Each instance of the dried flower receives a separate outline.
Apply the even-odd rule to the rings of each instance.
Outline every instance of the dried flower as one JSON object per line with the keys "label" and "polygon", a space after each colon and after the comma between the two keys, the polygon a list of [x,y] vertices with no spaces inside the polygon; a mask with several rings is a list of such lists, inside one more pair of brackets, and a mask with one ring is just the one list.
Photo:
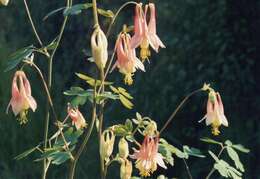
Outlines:
{"label": "dried flower", "polygon": [[[143,62],[145,60],[150,56],[149,44],[157,53],[159,49],[159,47],[165,48],[165,46],[160,39],[157,34],[156,27],[156,14],[155,5],[152,3],[148,3],[150,4],[145,6],[145,10],[143,13],[142,7],[142,3],[140,3],[136,5],[134,22],[134,35],[131,40],[131,48],[136,48],[140,45],[141,49],[140,55]],[[146,21],[147,16],[148,8],[149,6],[150,13],[150,17],[148,25],[147,24],[147,19]]]}
{"label": "dried flower", "polygon": [[131,49],[130,44],[130,40],[131,38],[129,34],[125,33],[124,33],[120,35],[118,41],[117,39],[116,48],[117,60],[115,64],[112,69],[113,69],[116,67],[118,67],[120,72],[125,75],[125,79],[124,80],[126,84],[131,85],[133,82],[133,78],[132,80],[133,73],[137,70],[135,69],[140,69],[143,71],[145,71],[144,66],[140,60],[136,57],[135,49]]}
{"label": "dried flower", "polygon": [[86,127],[87,124],[86,123],[85,119],[82,114],[79,110],[78,108],[72,108],[69,104],[67,110],[68,114],[72,120],[72,124],[75,125],[76,129],[78,130],[83,128]]}
{"label": "dried flower", "polygon": [[113,131],[109,130],[105,130],[102,134],[100,144],[100,154],[101,158],[107,162],[109,161],[109,157],[110,157],[113,151],[114,143],[115,139],[115,135],[114,135]]}
{"label": "dried flower", "polygon": [[106,63],[108,58],[108,49],[107,51],[108,46],[108,42],[106,36],[102,30],[101,31],[100,27],[97,27],[93,33],[91,38],[91,42],[92,54],[96,64],[97,65],[99,69],[101,69],[105,68]]}
{"label": "dried flower", "polygon": [[206,119],[206,125],[211,125],[212,127],[212,134],[215,135],[219,135],[220,131],[219,132],[219,128],[222,124],[227,127],[228,127],[228,122],[224,114],[224,109],[220,94],[213,91],[211,91],[208,96],[207,107],[207,112],[206,114],[201,121],[205,119]]}
{"label": "dried flower", "polygon": [[0,0],[0,5],[3,4],[1,5],[7,6],[9,2],[9,0]]}
{"label": "dried flower", "polygon": [[120,172],[120,178],[123,179],[130,179],[132,174],[132,162],[127,160],[125,160],[121,163]]}
{"label": "dried flower", "polygon": [[31,87],[29,82],[24,72],[22,71],[17,71],[14,76],[12,84],[12,97],[8,105],[6,112],[8,113],[10,105],[12,107],[12,111],[16,117],[19,113],[20,115],[20,120],[21,124],[27,122],[26,114],[27,114],[29,108],[31,108],[34,113],[37,107],[37,104],[35,100],[31,95]]}
{"label": "dried flower", "polygon": [[146,177],[146,176],[150,176],[153,172],[157,170],[157,164],[162,167],[166,169],[167,168],[164,163],[163,158],[163,156],[159,153],[158,152],[158,146],[159,138],[158,136],[154,137],[149,136],[145,136],[144,140],[139,150],[135,150],[135,152],[131,157],[134,159],[136,159],[136,168],[139,169],[140,175]]}

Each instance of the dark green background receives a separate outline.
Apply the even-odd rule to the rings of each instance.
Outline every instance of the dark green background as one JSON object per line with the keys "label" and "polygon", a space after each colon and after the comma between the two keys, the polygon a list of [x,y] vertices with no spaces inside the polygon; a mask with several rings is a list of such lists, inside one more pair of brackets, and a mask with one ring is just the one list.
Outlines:
{"label": "dark green background", "polygon": [[[133,117],[136,111],[157,121],[160,128],[183,97],[193,90],[201,87],[204,82],[210,82],[215,89],[221,93],[225,107],[225,112],[230,124],[229,128],[221,128],[221,135],[215,139],[223,141],[229,139],[235,143],[240,143],[251,149],[250,155],[241,154],[241,159],[245,166],[246,172],[244,178],[253,179],[260,178],[260,170],[259,155],[260,147],[259,114],[260,109],[259,60],[260,0],[157,0],[158,33],[167,48],[160,50],[159,54],[152,53],[150,64],[146,63],[147,73],[136,73],[134,85],[127,87],[134,97],[135,108],[131,111],[126,110],[117,102],[113,104],[109,103],[106,109],[106,125],[121,123],[128,117]],[[9,54],[22,47],[32,44],[38,46],[27,19],[22,1],[11,0],[9,7],[0,7],[0,140],[0,179],[29,179],[39,178],[41,170],[40,163],[32,162],[37,156],[33,155],[24,160],[18,161],[13,160],[14,156],[35,145],[43,138],[45,102],[43,88],[36,73],[27,68],[25,68],[32,85],[33,95],[37,100],[39,106],[36,113],[30,113],[30,122],[21,127],[11,114],[5,115],[5,110],[10,98],[11,79],[14,71],[6,73],[3,72]],[[86,56],[82,51],[90,52],[89,38],[92,31],[92,13],[85,10],[82,14],[70,17],[61,46],[58,50],[54,62],[54,80],[52,93],[59,116],[64,118],[68,99],[61,93],[73,85],[88,87],[74,76],[74,72],[84,72],[90,74],[95,72],[93,65],[86,61]],[[209,147],[199,141],[200,137],[211,136],[209,127],[197,122],[204,115],[207,95],[200,94],[193,97],[180,112],[168,129],[162,136],[166,138],[174,145],[180,147],[185,144],[200,148],[206,153]],[[64,5],[61,1],[43,1],[35,0],[29,2],[33,17],[45,45],[57,36],[63,17],[61,13],[53,16],[45,21],[41,21],[47,13]],[[97,178],[99,172],[96,140],[94,137],[88,145],[88,151],[82,156],[77,170],[78,178]],[[194,178],[203,178],[208,172],[213,163],[209,156],[208,159],[192,159],[188,161]],[[109,40],[112,50],[115,36],[124,23],[131,25],[133,21],[133,7],[129,7],[120,16],[113,29],[113,38]],[[166,175],[170,177],[187,178],[182,160],[175,159],[175,166],[167,171]],[[47,178],[64,178],[68,169],[68,165],[60,166],[55,166],[51,168]],[[114,11],[126,1],[120,0],[106,0],[98,2],[100,7]],[[115,71],[108,79],[122,85],[122,75]],[[109,171],[110,178],[117,178],[119,173],[119,166],[115,164]],[[46,73],[46,59],[36,54],[36,61]],[[106,18],[99,18],[103,23],[102,28],[106,29],[109,22]],[[88,120],[90,110],[86,107],[82,110]],[[51,129],[54,132],[55,128],[52,122]],[[165,172],[160,169],[156,175]],[[73,3],[81,3],[84,1],[76,1]],[[217,174],[211,178],[218,178]]]}

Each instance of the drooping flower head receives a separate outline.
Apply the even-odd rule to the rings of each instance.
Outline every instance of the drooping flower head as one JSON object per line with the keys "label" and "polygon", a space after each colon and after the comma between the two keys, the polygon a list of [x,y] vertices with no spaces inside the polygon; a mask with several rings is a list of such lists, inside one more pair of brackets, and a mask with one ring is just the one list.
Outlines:
{"label": "drooping flower head", "polygon": [[107,51],[108,46],[108,42],[106,36],[102,30],[101,31],[100,27],[97,27],[94,31],[91,38],[91,41],[92,55],[95,61],[95,62],[100,69],[105,67],[108,57],[108,49]]}
{"label": "drooping flower head", "polygon": [[207,103],[207,112],[205,116],[204,116],[202,120],[206,119],[206,125],[211,125],[212,127],[212,134],[215,135],[219,135],[220,131],[219,132],[219,128],[222,124],[227,127],[228,127],[228,122],[225,115],[224,114],[224,108],[220,94],[217,92],[212,91],[208,93],[210,94],[209,95]]}
{"label": "drooping flower head", "polygon": [[116,48],[117,60],[113,68],[117,67],[121,73],[125,75],[125,79],[124,80],[126,84],[130,85],[134,82],[133,81],[132,77],[136,69],[140,69],[143,71],[145,71],[144,65],[142,63],[136,56],[136,53],[134,48],[133,50],[130,46],[130,39],[131,39],[130,35],[126,33],[122,33],[119,37],[116,43]]}
{"label": "drooping flower head", "polygon": [[12,110],[15,116],[20,115],[20,117],[19,119],[21,124],[26,123],[27,121],[26,115],[28,111],[29,108],[31,108],[34,113],[37,107],[37,104],[35,100],[31,95],[31,87],[29,82],[24,72],[22,71],[17,71],[14,76],[12,84],[12,97],[8,105],[6,112],[8,113],[10,105],[12,108]]}
{"label": "drooping flower head", "polygon": [[159,136],[154,137],[150,136],[146,135],[148,136],[145,136],[144,140],[139,150],[135,150],[135,152],[131,157],[134,159],[136,159],[135,165],[136,167],[139,171],[140,175],[146,177],[146,176],[150,176],[153,172],[157,170],[157,164],[163,168],[167,168],[165,164],[164,165],[163,157],[158,151]]}
{"label": "drooping flower head", "polygon": [[72,121],[72,125],[75,125],[76,129],[78,130],[83,128],[86,127],[87,124],[86,123],[85,119],[82,114],[79,110],[78,108],[74,108],[69,105],[68,106],[67,110],[69,117],[70,117]]}
{"label": "drooping flower head", "polygon": [[108,162],[109,160],[109,158],[113,152],[114,145],[115,139],[115,135],[113,131],[109,130],[105,130],[102,134],[101,136],[100,147],[100,155],[103,161]]}
{"label": "drooping flower head", "polygon": [[132,174],[132,162],[126,159],[127,160],[123,160],[121,163],[120,172],[120,179],[130,179]]}
{"label": "drooping flower head", "polygon": [[0,5],[3,4],[1,5],[7,6],[9,2],[9,0],[0,0]]}
{"label": "drooping flower head", "polygon": [[[142,61],[143,61],[149,58],[150,54],[149,46],[151,46],[157,53],[160,47],[165,48],[165,46],[160,39],[157,34],[156,27],[156,12],[155,5],[152,3],[148,3],[150,4],[145,6],[145,11],[143,11],[142,7],[142,3],[138,3],[140,4],[137,4],[135,9],[134,26],[134,35],[131,40],[131,48],[136,48],[139,46],[141,47],[141,51],[140,54]],[[148,7],[149,8],[150,16],[149,21],[147,24],[147,19]]]}

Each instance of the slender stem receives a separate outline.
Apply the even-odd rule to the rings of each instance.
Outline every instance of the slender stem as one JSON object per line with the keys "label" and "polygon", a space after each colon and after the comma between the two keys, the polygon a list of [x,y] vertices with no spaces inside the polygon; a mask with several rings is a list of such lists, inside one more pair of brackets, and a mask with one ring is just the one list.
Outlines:
{"label": "slender stem", "polygon": [[75,159],[71,161],[70,169],[69,174],[69,179],[74,179],[74,176],[77,162],[79,158],[86,146],[86,144],[87,144],[94,127],[95,122],[96,118],[96,100],[95,102],[96,94],[96,88],[95,86],[94,93],[94,99],[92,111],[92,118],[91,122],[90,127],[87,132],[86,134],[85,132],[84,140],[80,146],[80,147],[76,154],[74,158]]}
{"label": "slender stem", "polygon": [[[213,166],[209,173],[206,177],[205,179],[209,179],[215,171],[217,169],[213,168],[215,167]],[[217,156],[219,158],[223,152],[225,148],[222,144],[221,147],[221,149]]]}
{"label": "slender stem", "polygon": [[106,33],[107,38],[110,34],[112,28],[115,22],[115,21],[119,14],[123,9],[124,8],[129,5],[132,4],[136,5],[137,3],[133,1],[129,1],[129,2],[124,3],[118,10],[115,14],[114,17],[113,17],[111,22]]}
{"label": "slender stem", "polygon": [[161,134],[170,123],[176,115],[177,113],[189,98],[195,94],[203,90],[201,89],[197,89],[199,90],[196,90],[187,95],[182,101],[171,115],[160,131],[159,134]]}
{"label": "slender stem", "polygon": [[31,15],[30,11],[28,7],[27,2],[28,1],[24,0],[24,3],[27,14],[32,27],[34,33],[40,45],[43,46],[43,44],[38,34],[33,21]]}
{"label": "slender stem", "polygon": [[94,24],[94,28],[98,27],[99,25],[98,17],[97,6],[96,0],[92,0],[93,10]]}
{"label": "slender stem", "polygon": [[193,179],[193,178],[190,171],[189,167],[185,159],[183,157],[183,162],[184,162],[187,173],[188,173],[189,179]]}
{"label": "slender stem", "polygon": [[[54,49],[49,59],[48,64],[48,87],[49,91],[51,90],[52,82],[53,64],[53,59],[56,52],[58,48],[63,35],[64,31],[67,21],[68,17],[66,16],[63,21],[62,27],[61,27],[58,38],[57,43],[57,44]],[[49,125],[50,117],[49,111],[50,105],[47,101],[46,106],[46,115],[45,122],[44,139],[44,148],[48,147],[47,146],[48,138]],[[46,169],[46,159],[44,159],[43,162],[43,170],[42,179],[45,179],[46,177],[47,170]],[[72,5],[72,0],[67,0],[67,2],[66,6],[69,7]]]}

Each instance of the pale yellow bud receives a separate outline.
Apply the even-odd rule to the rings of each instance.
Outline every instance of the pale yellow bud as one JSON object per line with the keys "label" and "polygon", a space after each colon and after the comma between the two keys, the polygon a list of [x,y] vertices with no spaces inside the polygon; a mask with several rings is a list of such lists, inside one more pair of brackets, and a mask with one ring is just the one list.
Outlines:
{"label": "pale yellow bud", "polygon": [[9,0],[0,0],[0,6],[1,4],[7,6],[9,2]]}
{"label": "pale yellow bud", "polygon": [[108,57],[108,49],[107,51],[108,46],[108,42],[106,36],[102,30],[101,31],[100,27],[97,27],[93,33],[91,39],[91,41],[92,55],[95,61],[95,62],[99,69],[101,69],[105,67]]}
{"label": "pale yellow bud", "polygon": [[115,138],[115,136],[113,132],[109,130],[105,130],[107,131],[104,131],[101,137],[100,146],[100,152],[101,158],[107,162],[108,160],[109,162],[109,157],[110,157],[113,151],[114,144]]}
{"label": "pale yellow bud", "polygon": [[119,152],[119,156],[122,158],[126,159],[128,157],[129,153],[129,149],[128,142],[124,139],[126,138],[121,138],[118,144]]}
{"label": "pale yellow bud", "polygon": [[132,174],[132,162],[127,160],[126,160],[125,161],[121,163],[120,172],[120,178],[123,179],[130,179]]}

